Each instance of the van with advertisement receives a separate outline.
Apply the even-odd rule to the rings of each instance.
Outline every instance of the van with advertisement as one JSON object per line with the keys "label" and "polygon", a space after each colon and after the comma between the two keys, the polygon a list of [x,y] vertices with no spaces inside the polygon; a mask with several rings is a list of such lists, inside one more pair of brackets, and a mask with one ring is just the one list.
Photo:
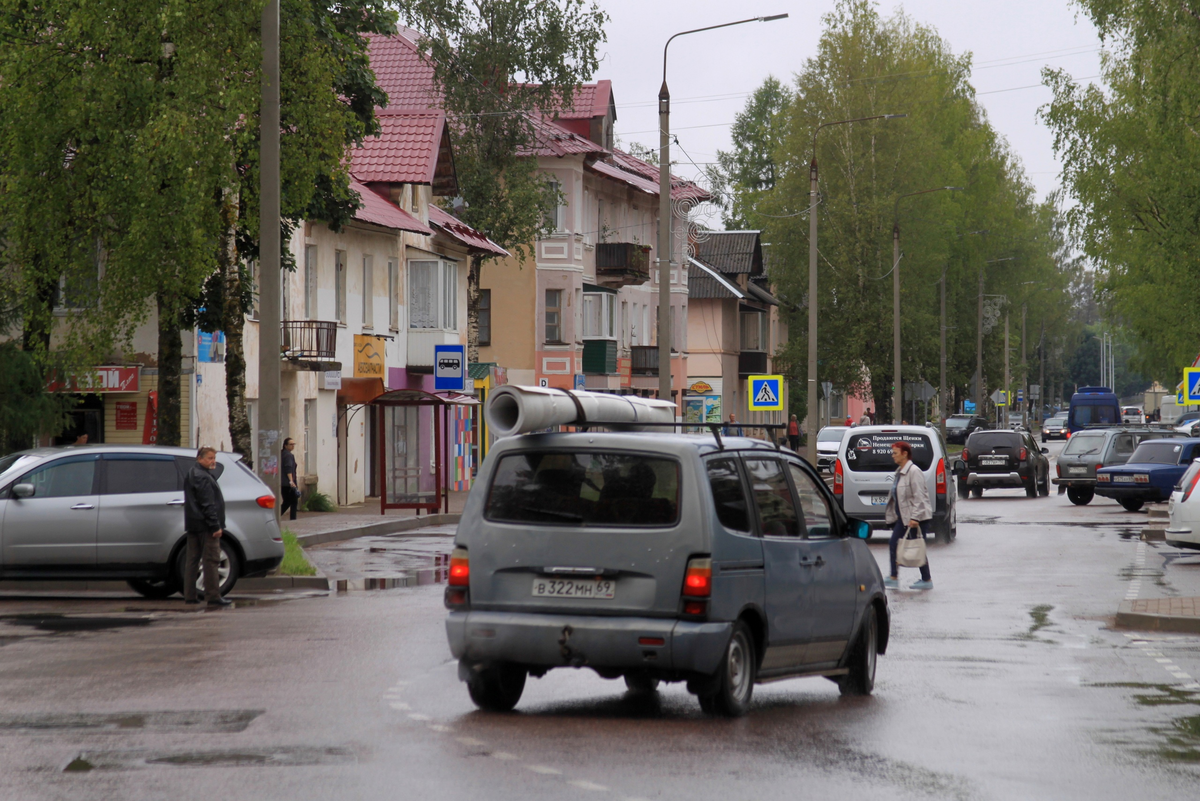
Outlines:
{"label": "van with advertisement", "polygon": [[1098,386],[1094,387],[1084,386],[1072,395],[1068,416],[1068,431],[1072,436],[1075,432],[1092,427],[1105,427],[1121,425],[1121,409],[1119,400],[1111,388]]}

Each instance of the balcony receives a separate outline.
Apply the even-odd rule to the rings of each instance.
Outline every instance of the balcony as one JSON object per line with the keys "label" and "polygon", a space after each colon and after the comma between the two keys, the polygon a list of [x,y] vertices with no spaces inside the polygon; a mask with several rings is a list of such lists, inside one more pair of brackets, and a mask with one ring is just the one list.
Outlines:
{"label": "balcony", "polygon": [[654,376],[659,375],[659,359],[658,346],[631,346],[631,375]]}
{"label": "balcony", "polygon": [[603,339],[586,339],[584,343],[582,358],[582,372],[588,374],[613,375],[617,373],[617,340]]}
{"label": "balcony", "polygon": [[743,351],[739,355],[738,365],[740,376],[767,374],[768,369],[768,353],[760,351]]}
{"label": "balcony", "polygon": [[305,320],[288,320],[281,323],[281,349],[285,357],[290,360],[326,362],[336,359],[336,344],[337,326],[335,322]]}
{"label": "balcony", "polygon": [[458,345],[463,342],[459,332],[428,328],[409,328],[407,334],[407,365],[409,369],[421,372],[433,372],[435,361],[435,347],[439,345]]}
{"label": "balcony", "polygon": [[596,247],[596,279],[598,284],[607,288],[617,289],[624,286],[645,284],[650,278],[650,247],[632,243],[598,243]]}

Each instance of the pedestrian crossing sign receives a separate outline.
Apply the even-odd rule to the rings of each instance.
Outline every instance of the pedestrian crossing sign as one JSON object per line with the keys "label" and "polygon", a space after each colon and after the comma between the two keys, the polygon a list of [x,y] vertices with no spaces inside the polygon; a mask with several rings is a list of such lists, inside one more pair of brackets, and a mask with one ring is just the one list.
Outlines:
{"label": "pedestrian crossing sign", "polygon": [[1185,400],[1187,404],[1200,403],[1200,368],[1187,368],[1184,372],[1184,388]]}
{"label": "pedestrian crossing sign", "polygon": [[748,410],[753,411],[780,411],[784,410],[783,399],[783,375],[753,375],[748,377]]}

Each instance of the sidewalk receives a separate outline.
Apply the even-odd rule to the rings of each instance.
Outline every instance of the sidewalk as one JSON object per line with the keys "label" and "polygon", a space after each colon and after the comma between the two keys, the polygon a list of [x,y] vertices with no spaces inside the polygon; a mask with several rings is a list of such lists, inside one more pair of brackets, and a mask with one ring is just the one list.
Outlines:
{"label": "sidewalk", "polygon": [[1120,628],[1200,634],[1200,597],[1174,597],[1170,598],[1130,600],[1122,602],[1116,617],[1116,625]]}
{"label": "sidewalk", "polygon": [[414,510],[390,510],[385,514],[380,514],[379,498],[369,498],[365,503],[339,507],[337,512],[328,513],[314,512],[300,512],[296,520],[282,519],[281,527],[296,534],[299,544],[303,547],[367,536],[378,536],[433,526],[455,524],[459,521],[468,493],[462,491],[449,493],[449,514],[416,514]]}

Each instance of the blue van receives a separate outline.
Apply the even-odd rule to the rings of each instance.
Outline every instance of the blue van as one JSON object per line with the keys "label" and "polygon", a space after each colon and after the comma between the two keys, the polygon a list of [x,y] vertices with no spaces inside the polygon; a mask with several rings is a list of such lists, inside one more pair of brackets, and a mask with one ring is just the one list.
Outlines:
{"label": "blue van", "polygon": [[1068,430],[1071,434],[1089,427],[1117,426],[1121,424],[1121,414],[1119,401],[1112,389],[1105,387],[1081,387],[1071,398],[1068,419]]}

